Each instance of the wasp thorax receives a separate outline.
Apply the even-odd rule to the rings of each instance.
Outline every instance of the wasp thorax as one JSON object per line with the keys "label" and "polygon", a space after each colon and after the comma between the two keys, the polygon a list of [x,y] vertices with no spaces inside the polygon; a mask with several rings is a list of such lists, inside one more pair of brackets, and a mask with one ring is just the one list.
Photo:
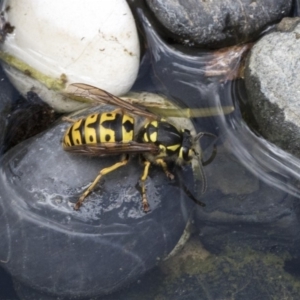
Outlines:
{"label": "wasp thorax", "polygon": [[158,146],[159,150],[159,154],[154,156],[157,158],[162,158],[171,160],[174,159],[180,164],[182,163],[189,162],[193,159],[194,155],[194,149],[193,151],[194,142],[193,138],[189,130],[185,129],[179,131],[175,126],[164,120],[160,121],[152,121],[145,125],[141,132],[141,141],[144,143],[152,143]]}

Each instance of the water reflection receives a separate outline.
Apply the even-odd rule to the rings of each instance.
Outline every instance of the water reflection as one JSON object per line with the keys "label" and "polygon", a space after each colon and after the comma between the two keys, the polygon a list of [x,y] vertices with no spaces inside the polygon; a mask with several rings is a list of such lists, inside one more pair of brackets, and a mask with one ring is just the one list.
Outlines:
{"label": "water reflection", "polygon": [[[227,140],[230,151],[236,155],[241,163],[262,180],[271,185],[271,187],[275,187],[293,195],[299,198],[299,186],[298,182],[300,178],[300,162],[297,158],[265,140],[264,138],[256,135],[252,132],[242,119],[238,105],[236,105],[236,112],[230,116],[226,121],[224,118],[219,118],[220,124],[220,128],[222,128],[222,133]],[[232,83],[232,99],[236,101],[239,100],[235,92],[236,90],[235,83]],[[220,101],[217,96],[215,99],[217,105]]]}
{"label": "water reflection", "polygon": [[[206,66],[213,58],[213,54],[209,52],[203,52],[193,49],[183,52],[181,47],[174,47],[166,44],[158,34],[142,10],[138,10],[138,14],[142,23],[147,39],[151,64],[153,69],[152,80],[158,92],[165,94],[182,106],[194,108],[205,107],[220,108],[219,115],[194,121],[203,130],[218,134],[221,140],[226,140],[226,146],[239,160],[242,164],[262,180],[274,187],[281,189],[298,197],[299,189],[297,182],[300,178],[300,161],[292,155],[280,149],[263,138],[254,134],[243,120],[239,106],[240,102],[247,102],[246,94],[238,80],[229,80],[225,77],[206,77]],[[235,112],[228,115],[223,115],[221,106],[235,106]],[[240,57],[231,68],[239,67]],[[220,66],[216,65],[216,73]]]}
{"label": "water reflection", "polygon": [[293,3],[292,12],[292,16],[295,17],[299,17],[300,15],[300,1],[298,0],[294,0]]}

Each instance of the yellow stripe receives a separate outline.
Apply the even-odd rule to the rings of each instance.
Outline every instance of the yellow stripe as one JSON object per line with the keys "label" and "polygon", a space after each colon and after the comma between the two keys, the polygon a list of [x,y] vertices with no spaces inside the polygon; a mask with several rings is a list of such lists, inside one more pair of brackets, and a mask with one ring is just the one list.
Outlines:
{"label": "yellow stripe", "polygon": [[183,154],[182,151],[183,153],[183,149],[181,146],[178,156],[179,158],[183,159]]}
{"label": "yellow stripe", "polygon": [[70,131],[71,125],[67,130],[64,136],[63,141],[63,148],[70,146],[71,146],[71,142],[68,135]]}
{"label": "yellow stripe", "polygon": [[172,151],[175,152],[180,146],[180,144],[174,144],[176,145],[168,146],[167,149]]}
{"label": "yellow stripe", "polygon": [[78,129],[80,126],[83,120],[84,119],[81,119],[77,121],[73,124],[72,129],[72,137],[74,145],[80,145],[82,144],[82,140],[80,131]]}
{"label": "yellow stripe", "polygon": [[150,136],[150,141],[152,142],[156,142],[157,140],[157,132],[153,132]]}
{"label": "yellow stripe", "polygon": [[147,137],[147,132],[145,132],[143,138],[145,142],[149,142],[148,135]]}
{"label": "yellow stripe", "polygon": [[[157,140],[158,134],[157,136],[157,132],[158,131],[154,132],[149,136],[151,142],[156,142]],[[153,127],[158,128],[158,122],[156,121],[151,121],[150,123]]]}
{"label": "yellow stripe", "polygon": [[93,128],[89,128],[88,125],[95,122],[97,118],[98,114],[94,114],[87,116],[85,124],[84,133],[85,131],[85,138],[86,144],[95,143],[96,143],[97,139],[96,138],[96,132]]}

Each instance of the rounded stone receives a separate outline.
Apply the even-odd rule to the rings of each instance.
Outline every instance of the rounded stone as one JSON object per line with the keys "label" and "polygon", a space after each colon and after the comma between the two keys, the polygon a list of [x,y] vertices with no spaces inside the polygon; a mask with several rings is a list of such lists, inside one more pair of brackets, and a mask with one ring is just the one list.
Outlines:
{"label": "rounded stone", "polygon": [[216,0],[209,1],[195,0],[147,0],[147,3],[158,19],[169,31],[173,33],[175,38],[183,43],[203,47],[219,48],[249,41],[258,37],[263,30],[268,26],[280,21],[283,17],[288,16],[292,6],[292,1],[282,0],[243,0],[239,1],[231,0],[226,0],[222,1]]}
{"label": "rounded stone", "polygon": [[[3,4],[3,15],[13,28],[12,32],[7,34],[1,50],[21,60],[36,70],[52,78],[60,78],[66,76],[67,83],[81,82],[102,88],[115,95],[125,94],[131,87],[136,78],[139,65],[139,43],[135,23],[129,7],[125,0],[106,0],[100,1],[92,0],[87,3],[77,0],[71,2],[64,0],[58,2],[38,3],[28,0],[5,0]],[[23,95],[31,89],[57,110],[65,112],[77,110],[80,105],[74,101],[66,102],[64,98],[48,90],[38,80],[33,80],[30,74],[17,72],[5,64],[5,69],[12,81]]]}
{"label": "rounded stone", "polygon": [[263,136],[283,149],[299,157],[300,157],[300,107],[299,103],[300,93],[300,55],[299,51],[300,43],[300,18],[293,19],[284,19],[282,23],[278,25],[278,30],[263,37],[252,49],[247,61],[245,71],[245,81],[249,102],[252,108],[253,114],[258,124],[259,129]]}
{"label": "rounded stone", "polygon": [[[98,296],[113,292],[136,280],[162,260],[172,251],[183,234],[194,203],[187,195],[177,175],[174,181],[167,179],[160,167],[151,166],[146,186],[151,211],[147,214],[142,211],[141,196],[138,183],[143,170],[135,157],[124,167],[107,174],[88,197],[78,212],[72,208],[80,195],[94,179],[100,170],[120,160],[119,156],[110,156],[103,158],[91,157],[64,152],[61,146],[61,140],[66,128],[71,125],[67,122],[58,122],[54,127],[16,146],[4,155],[1,162],[0,183],[0,235],[1,239],[0,256],[1,265],[11,274],[14,280],[36,290],[50,295],[74,297],[85,297]],[[185,185],[190,189],[195,187],[191,168],[181,170]],[[90,113],[99,112],[99,106],[77,114],[76,118]],[[104,111],[109,111],[112,107],[103,106]]]}

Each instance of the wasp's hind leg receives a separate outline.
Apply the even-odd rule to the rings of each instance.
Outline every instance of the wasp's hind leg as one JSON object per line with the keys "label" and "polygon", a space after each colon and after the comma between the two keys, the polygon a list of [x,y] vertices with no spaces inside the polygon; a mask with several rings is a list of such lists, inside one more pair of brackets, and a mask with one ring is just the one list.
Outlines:
{"label": "wasp's hind leg", "polygon": [[149,168],[151,164],[152,163],[146,160],[142,163],[144,163],[144,171],[140,179],[141,180],[141,184],[142,202],[143,210],[144,212],[148,212],[150,208],[149,209],[149,204],[147,199],[146,194],[145,182],[148,176],[149,170]]}
{"label": "wasp's hind leg", "polygon": [[74,207],[75,210],[78,210],[84,201],[86,197],[90,194],[101,178],[105,175],[127,164],[129,159],[128,154],[123,160],[109,167],[105,168],[100,171],[98,175],[92,183],[85,191],[80,197],[78,201],[76,203]]}

